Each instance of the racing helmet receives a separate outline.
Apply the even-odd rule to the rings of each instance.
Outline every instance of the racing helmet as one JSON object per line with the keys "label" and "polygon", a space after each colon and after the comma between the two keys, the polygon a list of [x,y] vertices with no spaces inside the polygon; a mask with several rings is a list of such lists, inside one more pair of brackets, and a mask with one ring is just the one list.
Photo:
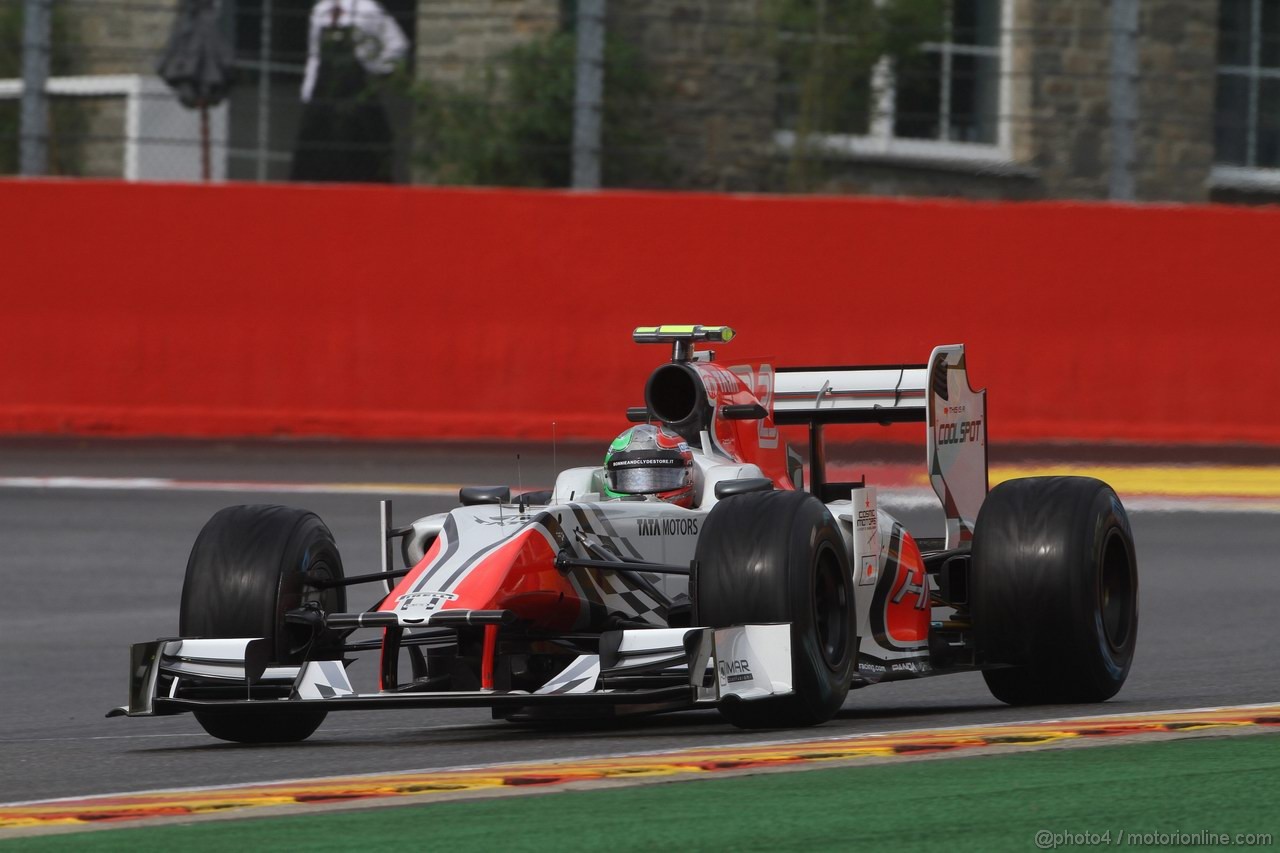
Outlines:
{"label": "racing helmet", "polygon": [[662,426],[644,424],[627,429],[613,441],[605,457],[604,470],[607,496],[654,495],[660,499],[687,508],[693,504],[693,455],[683,438]]}

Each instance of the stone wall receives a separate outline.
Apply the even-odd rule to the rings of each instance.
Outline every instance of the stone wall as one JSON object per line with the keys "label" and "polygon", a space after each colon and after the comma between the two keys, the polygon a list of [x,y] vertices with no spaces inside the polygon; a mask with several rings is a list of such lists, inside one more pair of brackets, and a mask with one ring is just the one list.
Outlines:
{"label": "stone wall", "polygon": [[126,103],[124,97],[78,98],[76,102],[81,111],[86,123],[86,138],[78,147],[79,175],[88,178],[118,179],[124,176],[125,157]]}
{"label": "stone wall", "polygon": [[[824,159],[816,189],[833,192],[997,198],[1107,198],[1110,175],[1110,102],[1111,0],[1005,0],[1011,37],[1005,104],[1011,169],[984,170],[852,159]],[[609,0],[608,34],[634,47],[653,86],[652,141],[669,167],[669,187],[737,191],[784,191],[795,188],[788,182],[788,156],[775,148],[775,67],[765,0]],[[1139,201],[1206,202],[1213,154],[1217,8],[1216,0],[1141,0],[1135,175]],[[561,29],[567,0],[417,0],[415,73],[421,78],[458,85],[479,79],[490,61],[515,46]],[[173,8],[127,8],[112,0],[85,0],[74,7],[79,36],[85,48],[78,74],[150,73],[171,25]],[[119,104],[105,102],[91,109],[89,136],[108,137],[122,132]],[[92,175],[119,174],[119,146],[89,145],[85,168]]]}
{"label": "stone wall", "polygon": [[[892,168],[853,160],[821,188],[839,192],[842,188],[886,194],[959,196],[983,198],[1048,198],[1107,199],[1111,172],[1111,0],[1011,0],[1007,7],[1013,17],[1004,24],[1012,33],[1006,109],[1010,151],[1015,169],[1006,177],[965,174],[963,170]],[[1136,194],[1139,201],[1207,202],[1208,178],[1212,167],[1216,48],[1217,4],[1206,0],[1141,0],[1138,39],[1137,125],[1134,129]]]}
{"label": "stone wall", "polygon": [[1031,170],[1010,169],[997,171],[959,168],[932,168],[913,163],[859,161],[845,163],[841,169],[829,163],[823,165],[827,176],[813,187],[814,191],[826,194],[851,194],[887,197],[900,196],[948,198],[990,201],[1019,201],[1040,200],[1044,198],[1044,185]]}
{"label": "stone wall", "polygon": [[[1021,43],[1016,51],[1015,75],[1025,74],[1029,83],[1027,120],[1014,120],[1015,150],[1040,173],[1047,197],[1107,199],[1111,172],[1111,3],[1107,0],[1019,0]],[[1138,68],[1134,171],[1138,201],[1206,202],[1207,181],[1213,158],[1213,121],[1216,53],[1217,4],[1203,0],[1141,0],[1137,42]]]}
{"label": "stone wall", "polygon": [[[70,24],[81,46],[72,73],[83,75],[154,74],[156,62],[168,38],[177,5],[176,0],[170,4],[155,3],[136,7],[113,0],[83,0],[67,7]],[[80,172],[84,177],[121,178],[124,170],[125,100],[122,96],[76,99],[86,122],[86,139],[79,147]]]}
{"label": "stone wall", "polygon": [[1214,120],[1217,50],[1217,3],[1203,0],[1143,0],[1140,24],[1139,58],[1141,78],[1138,92],[1139,114],[1135,164],[1137,195],[1140,200],[1187,202],[1208,201],[1208,180],[1214,157]]}
{"label": "stone wall", "polygon": [[477,81],[489,62],[519,44],[558,31],[561,23],[560,0],[419,0],[417,7],[416,61],[415,72],[418,78],[457,85]]}
{"label": "stone wall", "polygon": [[1047,196],[1105,200],[1108,195],[1110,146],[1110,112],[1108,92],[1110,56],[1110,3],[1106,0],[1022,0],[1017,5],[1014,26],[1020,64],[1014,66],[1012,74],[1027,81],[1025,109],[1011,116],[1014,149],[1026,165],[1038,171]]}
{"label": "stone wall", "polygon": [[70,7],[75,19],[75,25],[84,48],[78,71],[84,74],[153,74],[156,62],[168,38],[177,6],[177,0],[134,5],[112,0],[80,0]]}
{"label": "stone wall", "polygon": [[[645,116],[643,140],[649,170],[667,175],[666,186],[712,190],[759,190],[767,183],[772,135],[774,69],[770,49],[761,42],[761,0],[650,0],[644,3],[615,2],[608,3],[606,28],[609,38],[634,50],[652,93],[652,110]],[[573,5],[556,0],[419,0],[415,73],[422,79],[454,85],[478,85],[493,59],[521,43],[562,30]],[[605,79],[605,99],[609,98],[609,80]]]}
{"label": "stone wall", "polygon": [[763,25],[764,4],[758,0],[650,0],[644,3],[610,2],[608,28],[613,37],[626,40],[642,54],[644,67],[653,85],[655,105],[652,133],[679,186],[687,189],[753,191],[767,188],[772,163],[775,65],[769,43],[770,34]]}

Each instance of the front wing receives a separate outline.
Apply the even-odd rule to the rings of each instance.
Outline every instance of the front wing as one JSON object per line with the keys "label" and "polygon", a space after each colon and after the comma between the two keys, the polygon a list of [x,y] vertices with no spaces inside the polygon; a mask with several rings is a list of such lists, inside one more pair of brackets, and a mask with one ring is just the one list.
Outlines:
{"label": "front wing", "polygon": [[[161,716],[199,710],[275,709],[356,710],[373,708],[476,707],[523,709],[544,706],[602,705],[633,710],[664,710],[715,705],[723,701],[752,701],[792,693],[791,636],[789,623],[722,628],[626,629],[601,636],[600,654],[582,654],[536,691],[498,690],[360,693],[351,686],[343,660],[312,660],[297,666],[269,666],[270,644],[261,638],[217,639],[168,638],[132,645],[128,705],[113,709],[107,716]],[[684,674],[679,683],[631,689],[609,685],[647,682],[643,675],[657,671]],[[243,698],[229,698],[227,688],[243,686]],[[218,684],[215,698],[206,687]]]}

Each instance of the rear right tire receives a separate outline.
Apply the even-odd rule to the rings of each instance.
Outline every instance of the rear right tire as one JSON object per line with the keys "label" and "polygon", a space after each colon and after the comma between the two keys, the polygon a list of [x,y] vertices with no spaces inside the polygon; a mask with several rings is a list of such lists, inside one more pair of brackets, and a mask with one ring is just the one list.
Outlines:
{"label": "rear right tire", "polygon": [[1136,645],[1138,576],[1133,539],[1127,515],[1113,489],[1099,480],[1080,477],[1040,477],[1005,481],[990,492],[977,519],[972,551],[971,608],[978,654],[989,689],[998,700],[1014,705],[1101,702],[1118,693],[1127,677]]}

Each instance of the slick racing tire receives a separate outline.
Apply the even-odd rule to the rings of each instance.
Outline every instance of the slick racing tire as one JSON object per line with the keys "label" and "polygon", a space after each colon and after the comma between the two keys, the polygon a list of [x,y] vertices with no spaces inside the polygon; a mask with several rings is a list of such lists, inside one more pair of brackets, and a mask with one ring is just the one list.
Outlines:
{"label": "slick racing tire", "polygon": [[1012,705],[1101,702],[1117,694],[1126,679],[1135,650],[1138,624],[1138,577],[1133,537],[1125,510],[1111,487],[1096,479],[1077,477],[1039,477],[1005,481],[990,492],[977,519],[972,549],[971,608],[979,663],[1001,667],[983,670],[986,682],[995,698]]}
{"label": "slick racing tire", "polygon": [[773,491],[742,494],[721,500],[707,517],[696,550],[696,572],[691,585],[695,624],[716,628],[765,623],[791,623],[793,695],[744,702],[732,696],[721,703],[720,712],[730,723],[743,728],[799,727],[823,723],[835,715],[846,698],[853,673],[856,637],[853,582],[844,540],[833,517],[817,498],[797,491]]}
{"label": "slick racing tire", "polygon": [[[297,665],[303,661],[313,636],[309,627],[285,623],[285,612],[315,602],[327,613],[345,610],[345,591],[341,586],[321,590],[306,583],[306,576],[336,579],[343,577],[341,560],[330,530],[315,513],[284,506],[252,505],[228,507],[216,513],[199,533],[189,558],[182,593],[179,630],[181,636],[207,638],[266,638],[273,646],[272,665]],[[327,714],[322,711],[297,711],[293,709],[251,708],[195,711],[195,718],[210,735],[220,739],[243,743],[291,742],[304,740],[316,730]]]}

